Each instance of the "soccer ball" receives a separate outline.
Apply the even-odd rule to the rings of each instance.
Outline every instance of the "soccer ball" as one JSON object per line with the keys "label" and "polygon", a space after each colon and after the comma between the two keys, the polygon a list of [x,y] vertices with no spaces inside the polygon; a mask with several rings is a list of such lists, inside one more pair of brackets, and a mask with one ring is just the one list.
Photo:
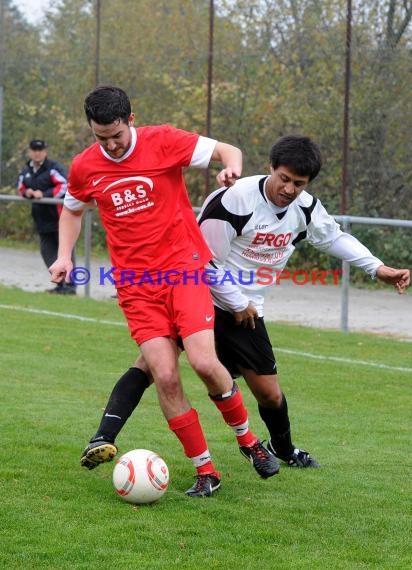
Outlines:
{"label": "soccer ball", "polygon": [[151,503],[158,500],[166,492],[169,482],[169,473],[167,465],[161,457],[156,453],[152,451],[144,449],[135,449],[126,453],[119,458],[116,463],[113,472],[113,484],[117,494],[125,500],[130,503],[140,504]]}

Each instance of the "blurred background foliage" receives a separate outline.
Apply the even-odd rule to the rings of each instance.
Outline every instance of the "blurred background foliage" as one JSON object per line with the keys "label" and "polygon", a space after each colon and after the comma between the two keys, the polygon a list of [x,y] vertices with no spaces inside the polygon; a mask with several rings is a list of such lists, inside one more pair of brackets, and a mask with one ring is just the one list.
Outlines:
{"label": "blurred background foliage", "polygon": [[[30,24],[10,0],[2,0],[0,81],[3,89],[3,110],[1,172],[1,193],[15,193],[17,175],[26,159],[28,141],[34,137],[47,139],[50,156],[69,166],[72,157],[93,141],[83,113],[83,96],[97,84],[119,84],[130,96],[138,125],[168,123],[238,145],[244,152],[244,175],[267,173],[269,148],[279,136],[295,132],[312,136],[321,147],[325,163],[322,172],[312,185],[312,192],[320,198],[331,214],[341,213],[343,117],[347,0],[199,0],[51,0],[51,6],[39,24]],[[412,53],[412,0],[353,0],[352,23],[348,182],[347,214],[359,216],[412,219]],[[412,266],[409,230],[358,227],[353,230],[386,264]],[[33,240],[33,234],[28,209],[18,204],[0,203],[0,239]],[[215,169],[207,174],[188,171],[185,178],[194,205],[200,205],[205,195],[214,188]],[[325,264],[323,257],[304,245],[293,263]],[[209,63],[214,62],[209,124],[207,120]],[[94,245],[104,248],[104,233],[95,221]],[[210,27],[210,5],[214,5],[213,36]]]}

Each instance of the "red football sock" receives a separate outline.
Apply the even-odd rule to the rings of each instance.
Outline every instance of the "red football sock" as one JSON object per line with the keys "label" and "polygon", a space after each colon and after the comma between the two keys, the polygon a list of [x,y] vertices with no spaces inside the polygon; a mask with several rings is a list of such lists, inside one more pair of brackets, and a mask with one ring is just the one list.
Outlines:
{"label": "red football sock", "polygon": [[201,425],[200,424],[197,411],[192,407],[187,413],[174,417],[168,421],[169,428],[174,432],[180,441],[184,449],[185,454],[192,462],[198,474],[202,474],[215,473],[216,471],[213,465]]}
{"label": "red football sock", "polygon": [[225,396],[211,397],[212,400],[221,413],[225,421],[233,430],[240,446],[252,446],[257,440],[257,438],[249,428],[248,414],[243,402],[242,394],[237,384],[234,384],[231,395]]}

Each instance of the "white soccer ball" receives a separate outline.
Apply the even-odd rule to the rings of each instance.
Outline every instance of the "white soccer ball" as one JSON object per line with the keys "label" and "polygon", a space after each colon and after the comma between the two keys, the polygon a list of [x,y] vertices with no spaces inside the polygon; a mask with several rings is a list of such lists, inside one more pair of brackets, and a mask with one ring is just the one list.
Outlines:
{"label": "white soccer ball", "polygon": [[169,482],[169,473],[168,468],[164,460],[156,453],[152,451],[144,449],[135,449],[126,453],[119,458],[116,463],[113,472],[113,484],[117,494],[126,501],[130,503],[139,504],[151,503],[160,499],[167,489]]}

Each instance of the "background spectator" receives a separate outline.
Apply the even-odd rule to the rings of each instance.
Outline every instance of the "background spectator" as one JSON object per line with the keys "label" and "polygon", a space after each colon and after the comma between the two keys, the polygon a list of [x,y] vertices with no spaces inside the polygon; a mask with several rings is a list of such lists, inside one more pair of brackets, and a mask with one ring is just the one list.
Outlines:
{"label": "background spectator", "polygon": [[[63,198],[67,189],[67,172],[63,165],[49,158],[45,141],[40,139],[33,139],[29,144],[28,151],[29,159],[21,171],[18,178],[18,190],[21,196],[27,199],[36,200],[44,198]],[[40,252],[47,269],[51,266],[57,258],[58,246],[58,229],[59,217],[62,209],[60,205],[48,204],[33,202],[32,207],[32,216],[34,220],[36,229],[40,238]],[[76,294],[76,286],[69,283],[60,283],[55,288],[48,290],[49,293],[66,294]],[[75,263],[73,254],[73,266]]]}

